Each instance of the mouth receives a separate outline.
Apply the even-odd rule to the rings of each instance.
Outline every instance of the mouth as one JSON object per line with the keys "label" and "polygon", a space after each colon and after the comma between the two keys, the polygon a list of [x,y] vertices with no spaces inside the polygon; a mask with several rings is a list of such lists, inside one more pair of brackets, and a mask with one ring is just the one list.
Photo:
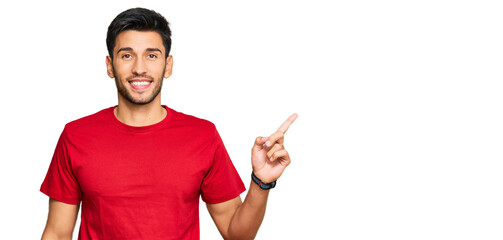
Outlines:
{"label": "mouth", "polygon": [[140,90],[142,90],[148,88],[152,83],[152,81],[144,79],[140,79],[138,80],[134,80],[128,81],[130,85],[133,89]]}

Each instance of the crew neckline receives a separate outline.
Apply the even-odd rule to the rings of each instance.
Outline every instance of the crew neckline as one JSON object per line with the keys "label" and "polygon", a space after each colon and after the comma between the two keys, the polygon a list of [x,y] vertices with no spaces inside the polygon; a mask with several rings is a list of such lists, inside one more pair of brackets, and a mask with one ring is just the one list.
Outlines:
{"label": "crew neckline", "polygon": [[117,127],[127,132],[134,133],[145,133],[153,131],[161,128],[167,125],[168,124],[172,114],[171,109],[165,105],[160,105],[165,108],[167,112],[166,116],[160,121],[154,124],[145,126],[134,126],[128,125],[122,122],[117,119],[114,113],[114,109],[118,106],[116,105],[114,106],[109,108],[108,114],[111,119],[112,123]]}

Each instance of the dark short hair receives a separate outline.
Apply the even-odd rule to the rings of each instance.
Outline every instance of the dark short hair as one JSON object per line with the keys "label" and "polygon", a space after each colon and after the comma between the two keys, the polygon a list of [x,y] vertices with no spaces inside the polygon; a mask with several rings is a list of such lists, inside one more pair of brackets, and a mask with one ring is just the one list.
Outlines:
{"label": "dark short hair", "polygon": [[152,10],[141,8],[131,8],[119,14],[111,23],[108,28],[106,42],[110,58],[113,58],[113,50],[115,46],[116,38],[120,33],[127,30],[150,31],[158,32],[161,36],[166,53],[164,57],[168,58],[171,46],[171,32],[168,21],[160,14]]}

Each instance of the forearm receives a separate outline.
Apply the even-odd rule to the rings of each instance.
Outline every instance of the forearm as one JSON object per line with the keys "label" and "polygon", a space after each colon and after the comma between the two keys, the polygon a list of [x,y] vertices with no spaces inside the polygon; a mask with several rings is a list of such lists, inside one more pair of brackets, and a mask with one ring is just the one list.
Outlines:
{"label": "forearm", "polygon": [[228,231],[229,235],[228,234],[229,239],[254,239],[255,235],[256,235],[264,217],[265,213],[268,196],[270,190],[262,190],[255,182],[251,182],[249,190],[245,199],[241,206],[237,209],[230,222]]}
{"label": "forearm", "polygon": [[53,232],[46,230],[45,230],[41,238],[41,240],[71,240],[72,238],[72,234],[60,235],[57,234]]}

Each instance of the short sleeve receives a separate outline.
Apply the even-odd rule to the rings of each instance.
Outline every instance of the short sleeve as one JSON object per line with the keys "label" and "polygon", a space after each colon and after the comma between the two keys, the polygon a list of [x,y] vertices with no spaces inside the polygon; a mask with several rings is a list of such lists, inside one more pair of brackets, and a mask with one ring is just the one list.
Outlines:
{"label": "short sleeve", "polygon": [[214,138],[211,149],[212,157],[212,164],[208,172],[204,178],[201,188],[201,196],[203,201],[210,204],[221,203],[236,197],[246,190],[244,185],[228,154],[220,136],[215,128]]}
{"label": "short sleeve", "polygon": [[80,187],[74,175],[68,151],[68,140],[65,129],[62,133],[59,139],[51,162],[48,171],[40,189],[41,192],[54,199],[69,204],[79,204],[82,196]]}

